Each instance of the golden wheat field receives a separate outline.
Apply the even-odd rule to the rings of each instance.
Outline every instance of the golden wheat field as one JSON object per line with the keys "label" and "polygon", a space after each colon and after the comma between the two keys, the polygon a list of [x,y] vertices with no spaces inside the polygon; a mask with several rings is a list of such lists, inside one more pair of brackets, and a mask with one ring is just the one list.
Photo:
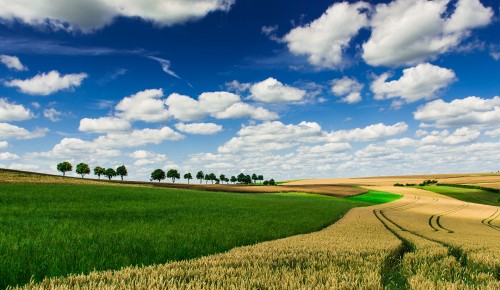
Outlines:
{"label": "golden wheat field", "polygon": [[310,180],[293,182],[289,185],[336,184],[357,184],[369,189],[402,194],[403,198],[393,202],[376,206],[352,209],[338,222],[316,233],[306,234],[234,249],[228,252],[196,259],[144,267],[128,267],[115,271],[94,272],[87,275],[73,275],[68,277],[47,279],[40,283],[25,285],[24,289],[248,289],[500,289],[500,207],[464,202],[421,189],[390,186],[397,182],[421,182],[425,179],[456,180],[470,183],[498,182],[498,175],[427,175],[421,176],[348,179]]}

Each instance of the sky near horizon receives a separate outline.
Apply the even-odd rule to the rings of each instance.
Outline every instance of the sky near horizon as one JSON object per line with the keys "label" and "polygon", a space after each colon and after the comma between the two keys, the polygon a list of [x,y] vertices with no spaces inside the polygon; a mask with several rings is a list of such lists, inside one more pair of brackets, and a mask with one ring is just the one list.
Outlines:
{"label": "sky near horizon", "polygon": [[427,173],[487,172],[500,170],[500,3],[495,0],[396,0],[392,1],[220,0],[73,0],[0,0],[0,167],[54,173],[58,162],[67,161],[105,167],[127,166],[130,180],[147,180],[155,168],[177,168],[181,173],[202,171],[230,175],[258,173],[267,178],[281,179],[391,175]]}

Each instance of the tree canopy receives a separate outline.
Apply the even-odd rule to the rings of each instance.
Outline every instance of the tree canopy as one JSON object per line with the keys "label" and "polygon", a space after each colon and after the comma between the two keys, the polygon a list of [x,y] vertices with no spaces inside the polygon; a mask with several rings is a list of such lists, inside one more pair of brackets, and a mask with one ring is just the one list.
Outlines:
{"label": "tree canopy", "polygon": [[117,175],[116,171],[112,168],[109,168],[105,170],[104,175],[105,176],[110,180]]}
{"label": "tree canopy", "polygon": [[155,169],[151,174],[151,180],[157,180],[159,183],[162,179],[163,181],[166,177],[165,171],[161,169]]}
{"label": "tree canopy", "polygon": [[97,175],[100,180],[101,175],[104,175],[105,171],[105,169],[103,167],[97,166],[94,169],[94,175]]}
{"label": "tree canopy", "polygon": [[181,178],[180,177],[180,173],[175,169],[170,169],[167,173],[166,177],[171,178],[173,183],[175,183],[175,179]]}
{"label": "tree canopy", "polygon": [[122,166],[117,167],[116,171],[117,175],[118,175],[122,178],[120,179],[123,180],[123,177],[128,175],[127,169],[126,169],[125,165],[120,165]]}
{"label": "tree canopy", "polygon": [[81,175],[83,179],[86,174],[90,174],[90,168],[88,164],[84,163],[79,163],[76,167],[76,173]]}
{"label": "tree canopy", "polygon": [[67,161],[66,161],[59,163],[57,166],[57,170],[61,172],[62,172],[63,176],[65,176],[65,173],[68,172],[72,171],[73,167],[72,168],[72,164]]}

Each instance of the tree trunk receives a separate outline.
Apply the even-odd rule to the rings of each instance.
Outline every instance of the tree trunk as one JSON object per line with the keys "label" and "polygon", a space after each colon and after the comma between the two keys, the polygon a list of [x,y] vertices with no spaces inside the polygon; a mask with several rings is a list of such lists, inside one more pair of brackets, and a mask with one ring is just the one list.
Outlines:
{"label": "tree trunk", "polygon": [[123,176],[121,176],[121,180],[123,181]]}

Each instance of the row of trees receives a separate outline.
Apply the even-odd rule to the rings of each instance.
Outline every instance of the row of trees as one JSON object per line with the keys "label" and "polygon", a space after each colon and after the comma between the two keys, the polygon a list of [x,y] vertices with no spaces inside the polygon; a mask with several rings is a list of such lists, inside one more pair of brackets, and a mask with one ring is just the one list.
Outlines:
{"label": "row of trees", "polygon": [[[263,175],[252,174],[252,176],[241,173],[236,176],[227,177],[223,174],[217,175],[213,173],[204,173],[203,171],[199,171],[196,175],[196,179],[200,180],[201,185],[204,180],[208,184],[209,180],[213,185],[214,183],[218,184],[226,182],[245,184],[251,184],[258,181],[263,181],[263,185],[275,185],[275,181],[272,179],[264,181]],[[174,184],[176,179],[180,179],[181,174],[175,169],[171,169],[166,172],[161,169],[155,169],[151,174],[151,181],[157,181],[159,182],[167,178],[171,178]],[[183,177],[188,181],[188,184],[193,177],[191,173],[187,172],[189,173],[185,173]]]}
{"label": "row of trees", "polygon": [[[123,177],[128,175],[127,169],[124,164],[120,166],[118,166],[116,170],[112,168],[108,168],[106,169],[102,167],[97,166],[93,169],[94,175],[98,176],[99,179],[103,176],[107,177],[110,181],[114,176],[120,176],[123,181]],[[89,165],[85,163],[78,163],[75,172],[80,175],[83,179],[85,175],[90,174],[91,171]],[[71,163],[67,161],[63,161],[57,165],[57,170],[61,172],[65,177],[66,172],[70,172],[74,169]]]}
{"label": "row of trees", "polygon": [[[227,183],[232,182],[230,183],[251,184],[260,181],[265,185],[275,185],[275,181],[272,179],[264,181],[263,175],[252,174],[251,176],[241,173],[236,176],[227,177],[223,174],[217,175],[213,173],[204,173],[203,171],[199,171],[196,175],[196,179],[200,180],[200,185],[204,181],[208,184],[209,180],[213,184]],[[116,170],[112,168],[105,168],[97,166],[93,169],[94,175],[98,176],[99,180],[103,176],[107,177],[110,181],[114,176],[120,176],[122,181],[124,176],[128,175],[125,165],[120,165]],[[175,169],[171,169],[166,172],[161,169],[156,169],[151,174],[151,181],[159,181],[170,178],[174,184],[176,180],[181,178],[181,174]],[[57,164],[57,170],[61,172],[65,176],[66,172],[71,172],[73,169],[72,163],[65,161]],[[89,165],[84,163],[77,164],[75,172],[83,177],[91,172]],[[185,173],[182,177],[189,182],[193,179],[192,173]]]}

